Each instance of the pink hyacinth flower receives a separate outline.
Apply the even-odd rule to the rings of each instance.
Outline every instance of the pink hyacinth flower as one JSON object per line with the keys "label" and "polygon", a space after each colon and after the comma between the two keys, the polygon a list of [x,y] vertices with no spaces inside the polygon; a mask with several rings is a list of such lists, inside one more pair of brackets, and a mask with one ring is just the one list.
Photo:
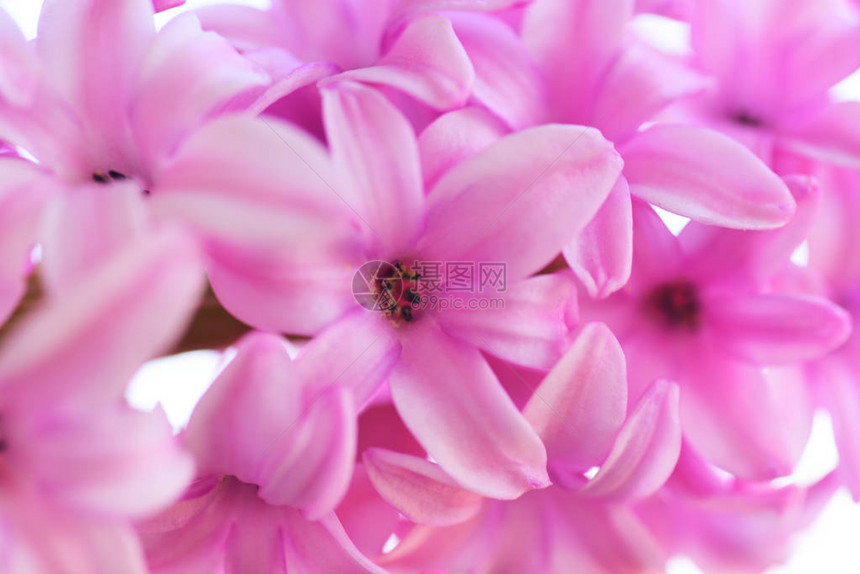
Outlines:
{"label": "pink hyacinth flower", "polygon": [[177,445],[165,416],[161,412],[145,413],[133,411],[122,399],[126,384],[140,364],[166,349],[181,333],[201,292],[203,274],[197,251],[187,236],[165,229],[146,242],[135,243],[94,269],[87,279],[51,299],[9,333],[0,350],[0,531],[0,570],[16,574],[48,573],[95,574],[111,571],[145,573],[141,549],[128,521],[158,512],[177,499],[193,476],[193,462]]}
{"label": "pink hyacinth flower", "polygon": [[791,216],[795,205],[788,190],[768,168],[742,145],[716,131],[690,125],[658,123],[650,126],[656,115],[672,103],[700,92],[708,85],[704,78],[682,64],[631,38],[629,23],[635,13],[633,0],[536,0],[526,10],[521,34],[548,84],[547,119],[594,126],[616,145],[626,164],[622,176],[602,210],[581,236],[565,248],[564,257],[592,296],[604,297],[623,286],[629,277],[631,260],[631,195],[667,210],[703,223],[741,229],[767,229],[782,226]]}
{"label": "pink hyacinth flower", "polygon": [[[619,344],[603,324],[586,325],[572,347],[536,388],[524,412],[547,446],[550,472],[557,486],[526,494],[516,501],[492,501],[462,488],[456,481],[434,464],[421,457],[380,448],[365,449],[363,459],[371,482],[384,499],[417,525],[407,530],[398,529],[403,538],[394,551],[380,557],[378,561],[392,572],[422,571],[435,568],[449,572],[464,572],[474,568],[484,571],[553,572],[566,567],[585,572],[630,572],[659,567],[667,558],[624,503],[648,497],[666,481],[675,466],[681,446],[677,386],[658,380],[627,416],[627,383],[625,361]],[[584,473],[593,467],[600,467],[590,480]]]}
{"label": "pink hyacinth flower", "polygon": [[300,384],[297,365],[292,361],[283,339],[275,335],[251,334],[238,343],[237,353],[196,407],[183,438],[198,464],[198,479],[181,502],[140,527],[151,571],[155,574],[222,571],[226,574],[306,572],[382,573],[356,549],[332,511],[349,486],[355,454],[356,427],[351,393],[344,387],[315,388]]}
{"label": "pink hyacinth flower", "polygon": [[806,0],[795,2],[776,0],[754,0],[747,2],[733,2],[729,0],[697,0],[691,23],[691,39],[696,67],[716,80],[716,87],[699,99],[691,109],[693,121],[704,122],[724,131],[747,145],[770,164],[781,151],[798,152],[828,161],[856,167],[860,164],[860,141],[857,127],[860,120],[860,105],[855,102],[835,102],[828,90],[860,68],[860,12],[846,0]]}
{"label": "pink hyacinth flower", "polygon": [[[543,446],[501,388],[479,349],[520,364],[548,369],[566,348],[573,285],[559,276],[528,277],[543,268],[598,209],[621,168],[620,161],[610,145],[594,131],[576,126],[545,126],[510,136],[455,167],[425,193],[415,136],[405,118],[379,93],[354,83],[340,83],[324,90],[325,117],[332,159],[315,140],[273,120],[257,124],[221,120],[200,131],[180,153],[172,171],[178,180],[172,189],[169,181],[152,203],[166,210],[184,209],[203,229],[215,226],[218,212],[183,185],[183,180],[205,174],[209,168],[199,151],[223,133],[232,133],[235,144],[220,150],[222,171],[250,161],[256,168],[227,179],[213,176],[206,184],[229,195],[240,185],[274,207],[247,214],[257,216],[258,235],[240,251],[214,246],[210,279],[218,297],[233,314],[259,328],[309,335],[329,326],[302,351],[328,356],[329,378],[340,377],[355,388],[360,404],[372,395],[389,372],[392,398],[410,429],[440,464],[472,489],[507,499],[547,482]],[[361,307],[350,290],[357,268],[375,259],[410,266],[415,261],[496,261],[506,264],[505,309],[439,312],[432,308],[391,316]]]}
{"label": "pink hyacinth flower", "polygon": [[780,292],[772,279],[789,264],[790,253],[806,238],[818,193],[807,179],[788,180],[800,207],[793,221],[778,231],[743,232],[690,223],[678,237],[673,236],[653,210],[641,203],[634,203],[634,263],[630,283],[620,292],[602,302],[581,301],[583,318],[606,321],[617,335],[629,360],[632,397],[638,396],[654,378],[665,377],[678,382],[682,390],[682,422],[686,439],[710,462],[744,479],[768,479],[791,472],[805,444],[811,424],[811,398],[798,366],[803,361],[819,358],[841,345],[850,333],[851,319],[844,310],[825,299],[808,294]]}

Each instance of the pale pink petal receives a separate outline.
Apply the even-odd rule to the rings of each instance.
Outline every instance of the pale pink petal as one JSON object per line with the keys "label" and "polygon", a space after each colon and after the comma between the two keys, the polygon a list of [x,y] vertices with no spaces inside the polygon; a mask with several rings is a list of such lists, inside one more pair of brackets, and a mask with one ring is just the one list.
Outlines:
{"label": "pale pink petal", "polygon": [[691,222],[681,232],[679,240],[687,257],[686,272],[706,282],[734,283],[741,282],[747,285],[750,278],[758,284],[763,284],[772,278],[775,273],[783,269],[796,249],[805,241],[816,218],[820,195],[817,182],[812,178],[803,176],[791,176],[784,179],[795,200],[797,206],[794,216],[787,224],[777,230],[755,231],[733,230]]}
{"label": "pale pink petal", "polygon": [[44,206],[55,191],[55,183],[34,164],[15,158],[0,158],[0,222],[0,274],[0,326],[15,308],[26,289],[26,276],[31,268],[30,254],[37,241],[40,222],[44,211]]}
{"label": "pale pink petal", "polygon": [[495,113],[513,129],[521,129],[539,124],[544,114],[546,105],[543,80],[520,39],[511,28],[498,19],[490,16],[464,13],[452,15],[454,29],[475,69],[475,80],[472,98]]}
{"label": "pale pink petal", "polygon": [[184,446],[194,454],[200,476],[213,473],[235,476],[246,483],[256,483],[263,457],[284,432],[288,424],[301,416],[301,386],[297,380],[289,353],[281,337],[265,334],[251,334],[238,342],[236,355],[212,384],[195,408],[183,437]]}
{"label": "pale pink petal", "polygon": [[351,82],[340,82],[323,91],[323,108],[326,130],[334,160],[344,175],[343,182],[350,187],[342,193],[344,198],[363,220],[379,243],[377,252],[384,257],[403,257],[405,250],[412,247],[423,225],[424,197],[416,137],[405,117],[378,92]]}
{"label": "pale pink petal", "polygon": [[860,116],[860,102],[846,101],[828,105],[809,122],[802,126],[787,131],[784,142],[787,147],[827,162],[852,168],[860,168]]}
{"label": "pale pink petal", "polygon": [[784,182],[753,154],[740,144],[726,136],[711,130],[681,125],[664,124],[652,127],[631,138],[621,149],[625,161],[624,174],[630,185],[631,193],[657,206],[704,223],[743,229],[767,229],[782,226],[792,217],[796,204]]}
{"label": "pale pink petal", "polygon": [[659,489],[670,476],[678,460],[681,448],[681,429],[679,411],[680,389],[676,384],[658,380],[640,399],[621,429],[611,451],[598,472],[580,492],[584,494],[609,498],[630,499],[644,498]]}
{"label": "pale pink petal", "polygon": [[631,43],[614,61],[599,86],[591,123],[600,129],[606,138],[619,143],[633,136],[645,122],[652,120],[657,113],[677,99],[697,93],[708,86],[706,79],[678,61],[672,59],[641,43]]}
{"label": "pale pink petal", "polygon": [[826,191],[820,198],[820,202],[812,220],[811,230],[807,228],[809,243],[809,266],[822,273],[832,287],[837,291],[844,292],[849,291],[860,281],[860,251],[854,247],[860,244],[860,225],[857,225],[856,214],[860,212],[860,171],[838,168],[824,170],[816,175],[816,179]]}
{"label": "pale pink petal", "polygon": [[524,40],[548,83],[549,104],[553,120],[580,123],[590,119],[595,100],[597,84],[603,77],[611,61],[622,47],[627,25],[633,14],[634,0],[541,0],[532,3],[526,11],[522,32]]}
{"label": "pale pink petal", "polygon": [[68,2],[64,0],[45,0],[40,16],[36,45],[44,66],[45,77],[86,122],[88,129],[104,138],[103,145],[108,149],[113,146],[126,147],[127,104],[130,99],[134,78],[144,56],[155,36],[152,3],[147,0],[84,0],[80,2]]}
{"label": "pale pink petal", "polygon": [[409,23],[387,52],[372,66],[348,71],[339,76],[353,80],[392,87],[402,91],[436,109],[445,110],[462,106],[469,96],[475,79],[475,71],[469,57],[447,18],[437,15],[417,17]]}
{"label": "pale pink petal", "polygon": [[694,0],[636,0],[636,8],[637,12],[654,13],[660,15],[685,21],[688,20],[693,11],[695,4]]}
{"label": "pale pink petal", "polygon": [[579,126],[550,125],[526,130],[504,138],[484,151],[460,163],[441,178],[428,196],[428,211],[426,231],[419,246],[424,261],[464,261],[505,262],[509,282],[515,281],[539,270],[555,258],[562,248],[587,224],[607,197],[620,172],[621,160],[610,144],[595,129]]}
{"label": "pale pink petal", "polygon": [[19,468],[24,468],[56,503],[84,511],[120,516],[142,516],[155,513],[179,498],[193,477],[194,466],[190,457],[175,443],[171,428],[163,412],[141,413],[126,407],[113,407],[99,411],[99,417],[84,409],[74,411],[46,410],[28,421],[16,421],[16,430],[10,438],[10,457]]}
{"label": "pale pink petal", "polygon": [[322,331],[303,347],[295,363],[296,375],[308,388],[308,393],[317,393],[324,390],[331,384],[338,384],[349,388],[354,395],[357,406],[362,406],[373,396],[385,380],[400,357],[401,345],[388,319],[379,312],[359,308],[353,310]]}
{"label": "pale pink petal", "polygon": [[450,169],[462,161],[482,151],[507,134],[508,130],[499,119],[483,108],[470,106],[462,109],[443,114],[421,132],[418,142],[425,187],[428,190]]}
{"label": "pale pink petal", "polygon": [[197,250],[188,237],[166,228],[121,251],[87,277],[52,299],[39,311],[22,322],[5,341],[0,353],[0,378],[6,387],[18,387],[23,394],[25,388],[39,384],[38,396],[47,398],[74,397],[76,401],[93,395],[114,400],[119,396],[133,373],[142,363],[168,348],[181,334],[191,316],[202,290],[203,273]]}
{"label": "pale pink petal", "polygon": [[117,182],[108,190],[100,184],[76,186],[59,195],[49,204],[45,214],[41,239],[43,254],[39,272],[45,288],[52,293],[58,293],[91,273],[106,260],[143,239],[152,224],[142,194],[135,183]]}
{"label": "pale pink petal", "polygon": [[440,526],[461,522],[474,516],[480,509],[483,497],[462,488],[437,465],[421,458],[382,449],[370,449],[364,453],[363,458],[370,479],[383,498],[413,522]]}
{"label": "pale pink petal", "polygon": [[34,94],[39,71],[39,63],[34,52],[13,19],[5,11],[0,10],[0,68],[0,97],[17,106],[24,106],[30,102]]}
{"label": "pale pink petal", "polygon": [[607,455],[624,420],[627,409],[627,383],[625,358],[620,345],[606,326],[600,323],[591,323],[584,327],[571,348],[550,372],[533,394],[523,412],[545,444],[551,471],[557,467],[582,472],[601,463]]}
{"label": "pale pink petal", "polygon": [[857,383],[857,370],[844,355],[830,358],[814,363],[811,367],[818,397],[822,404],[826,408],[832,422],[834,436],[839,455],[838,472],[855,500],[860,500],[860,425],[860,390]]}
{"label": "pale pink petal", "polygon": [[199,20],[204,30],[210,30],[215,32],[226,39],[238,49],[244,51],[262,47],[281,47],[286,49],[284,33],[277,18],[273,18],[269,12],[250,6],[235,4],[200,5],[193,13]]}
{"label": "pale pink petal", "polygon": [[789,474],[797,463],[809,436],[812,420],[812,407],[805,381],[794,369],[770,369],[766,371],[729,359],[726,354],[686,349],[682,358],[687,364],[686,373],[679,382],[682,386],[681,419],[685,437],[708,461],[741,478],[751,480],[765,480]]}
{"label": "pale pink petal", "polygon": [[846,341],[851,331],[851,318],[845,310],[825,299],[808,296],[771,294],[755,295],[731,294],[716,294],[707,298],[703,305],[707,315],[707,331],[716,344],[741,359],[762,365],[771,365],[796,363],[821,357],[839,346]]}
{"label": "pale pink petal", "polygon": [[605,298],[625,285],[631,274],[633,251],[633,225],[631,199],[627,182],[624,177],[619,177],[608,197],[595,216],[575,239],[564,247],[562,254],[590,296],[594,298]]}
{"label": "pale pink petal", "polygon": [[[576,289],[570,279],[561,275],[542,275],[517,282],[502,292],[496,292],[492,289],[480,295],[488,306],[480,306],[476,309],[452,309],[439,313],[438,320],[441,327],[450,336],[467,342],[489,353],[518,365],[541,369],[552,368],[568,345],[569,325],[566,320],[575,307]],[[478,294],[467,294],[464,301],[465,305],[477,299]]]}
{"label": "pale pink petal", "polygon": [[285,524],[283,535],[288,564],[290,571],[311,573],[326,572],[349,574],[385,574],[385,570],[373,564],[369,559],[362,555],[348,537],[341,524],[333,514],[315,522],[305,520],[296,512],[288,509],[284,512]]}
{"label": "pale pink petal", "polygon": [[151,167],[167,160],[185,136],[232,98],[247,91],[268,84],[269,77],[240,56],[224,39],[212,32],[203,32],[197,19],[187,14],[171,20],[162,28],[141,65],[129,111],[136,138]]}
{"label": "pale pink petal", "polygon": [[298,418],[282,418],[282,429],[274,443],[267,445],[264,461],[259,470],[259,497],[271,505],[300,508],[309,520],[316,520],[333,511],[348,489],[356,455],[357,416],[350,391],[343,387],[334,385],[310,399]]}
{"label": "pale pink petal", "polygon": [[546,452],[538,437],[507,396],[486,362],[475,348],[455,341],[443,333],[425,317],[425,321],[411,326],[403,334],[403,352],[400,362],[390,377],[392,398],[406,425],[434,460],[460,484],[478,493],[496,498],[512,499],[531,489],[545,486],[549,482],[546,473]]}

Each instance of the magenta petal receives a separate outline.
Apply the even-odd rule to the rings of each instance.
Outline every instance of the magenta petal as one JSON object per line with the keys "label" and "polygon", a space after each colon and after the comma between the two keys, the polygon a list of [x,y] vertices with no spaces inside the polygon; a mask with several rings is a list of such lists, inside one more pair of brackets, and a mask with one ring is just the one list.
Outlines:
{"label": "magenta petal", "polygon": [[587,495],[624,499],[644,498],[659,489],[670,476],[678,460],[681,448],[681,428],[679,412],[680,389],[676,384],[658,380],[643,395],[621,429],[610,453],[598,472],[580,492]]}
{"label": "magenta petal", "polygon": [[133,373],[141,364],[164,350],[181,335],[201,293],[203,277],[198,251],[188,237],[166,228],[123,250],[85,278],[52,299],[37,313],[30,316],[4,342],[0,355],[0,379],[7,388],[22,385],[22,390],[37,383],[46,398],[73,397],[77,400],[93,395],[114,400],[119,396]]}
{"label": "magenta petal", "polygon": [[333,511],[348,489],[355,459],[357,434],[356,425],[357,416],[350,391],[343,387],[333,386],[310,399],[300,418],[283,419],[283,428],[273,444],[268,445],[265,459],[260,467],[258,496],[271,505],[287,505],[301,509],[308,520],[316,520]]}
{"label": "magenta petal", "polygon": [[484,151],[460,163],[443,176],[429,194],[426,232],[419,245],[424,261],[465,261],[506,262],[508,282],[525,277],[539,270],[552,260],[595,214],[608,195],[619,174],[622,162],[610,144],[595,129],[578,126],[549,125],[523,131],[504,138]]}
{"label": "magenta petal", "polygon": [[828,105],[808,123],[801,128],[794,129],[787,133],[786,145],[791,148],[810,155],[824,161],[852,168],[860,168],[860,116],[860,102],[847,101]]}
{"label": "magenta petal", "polygon": [[412,247],[423,225],[424,197],[416,137],[406,118],[379,92],[351,82],[338,82],[323,91],[323,112],[332,155],[343,176],[342,181],[347,188],[340,192],[349,206],[356,211],[380,245],[378,251],[382,256],[403,257],[406,250]]}
{"label": "magenta petal", "polygon": [[424,129],[418,139],[425,189],[429,190],[447,171],[462,161],[484,150],[509,132],[502,122],[484,108],[471,106],[444,114]]}
{"label": "magenta petal", "polygon": [[438,466],[424,459],[383,449],[369,449],[362,455],[368,474],[374,486],[383,498],[413,522],[440,526],[462,522],[475,515],[480,509],[483,497],[462,488]]}
{"label": "magenta petal", "polygon": [[282,531],[290,572],[310,573],[327,572],[342,574],[385,574],[385,570],[377,566],[367,558],[361,554],[349,538],[334,513],[318,521],[313,522],[305,520],[296,512],[287,509],[284,513],[284,527]]}
{"label": "magenta petal", "polygon": [[153,5],[155,12],[160,12],[165,10],[183,5],[185,2],[185,0],[153,0]]}
{"label": "magenta petal", "polygon": [[530,489],[546,486],[549,480],[546,474],[546,452],[537,435],[518,411],[477,349],[451,339],[431,323],[412,325],[403,336],[403,352],[400,363],[390,377],[392,399],[406,425],[434,460],[460,484],[472,491],[495,498],[513,499]]}
{"label": "magenta petal", "polygon": [[632,204],[633,226],[633,265],[629,282],[632,288],[648,288],[666,279],[675,278],[682,271],[683,257],[678,238],[674,236],[654,209],[643,201],[633,198]]}
{"label": "magenta petal", "polygon": [[689,126],[664,124],[652,127],[636,135],[621,148],[625,160],[624,171],[634,195],[665,209],[704,223],[743,229],[767,229],[781,226],[789,220],[794,212],[795,202],[784,182],[751,152],[730,138],[715,131]]}
{"label": "magenta petal", "polygon": [[470,94],[475,78],[475,71],[449,20],[439,15],[417,17],[409,23],[387,52],[374,66],[347,71],[339,77],[397,88],[436,109],[444,110],[463,106]]}
{"label": "magenta petal", "polygon": [[590,323],[584,327],[571,348],[546,377],[536,390],[524,409],[524,414],[546,445],[550,468],[558,467],[583,472],[603,461],[609,451],[624,420],[627,409],[627,381],[625,357],[619,344],[609,329],[601,323]]}
{"label": "magenta petal", "polygon": [[515,364],[540,369],[549,369],[555,364],[567,346],[569,327],[567,320],[576,303],[576,289],[571,280],[561,275],[543,275],[517,282],[503,293],[485,295],[489,303],[495,299],[503,302],[504,308],[499,309],[492,307],[473,310],[448,310],[439,314],[438,319],[443,331],[455,338],[460,339],[496,356]]}
{"label": "magenta petal", "polygon": [[184,436],[184,444],[195,456],[199,466],[198,475],[216,474],[232,475],[247,483],[257,483],[259,470],[263,457],[285,430],[288,424],[300,416],[301,394],[302,389],[296,378],[290,355],[281,337],[265,334],[251,334],[238,343],[236,355],[220,374],[195,407]]}
{"label": "magenta petal", "polygon": [[814,297],[773,294],[755,295],[728,294],[710,296],[705,306],[708,310],[708,331],[718,345],[741,359],[763,365],[772,365],[801,362],[821,357],[844,343],[851,331],[851,318],[845,310],[826,300]]}
{"label": "magenta petal", "polygon": [[579,235],[562,250],[565,259],[584,286],[589,295],[594,298],[605,298],[625,285],[631,274],[633,251],[633,228],[631,200],[627,180],[620,176],[605,202]]}
{"label": "magenta petal", "polygon": [[513,30],[499,19],[488,16],[472,14],[452,14],[454,29],[475,69],[475,83],[472,98],[495,113],[514,129],[522,129],[540,123],[546,106],[543,80],[520,39]]}
{"label": "magenta petal", "polygon": [[141,65],[129,111],[136,138],[152,167],[159,161],[166,161],[185,135],[233,97],[246,91],[266,84],[270,80],[267,75],[255,69],[224,40],[215,33],[202,31],[196,17],[184,15],[171,20],[161,29]]}

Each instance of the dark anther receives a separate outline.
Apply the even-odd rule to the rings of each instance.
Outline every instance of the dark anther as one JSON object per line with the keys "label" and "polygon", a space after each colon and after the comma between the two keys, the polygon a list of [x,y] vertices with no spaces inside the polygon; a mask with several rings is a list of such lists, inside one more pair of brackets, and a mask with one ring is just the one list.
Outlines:
{"label": "dark anther", "polygon": [[97,172],[93,172],[92,177],[93,181],[97,183],[106,184],[110,182],[110,178],[102,172],[95,171]]}
{"label": "dark anther", "polygon": [[127,176],[123,174],[120,172],[113,170],[109,170],[107,174],[111,177],[110,178],[116,181],[121,181],[127,179]]}
{"label": "dark anther", "polygon": [[403,306],[405,307],[401,307],[400,311],[405,322],[412,322],[413,318],[412,308],[408,306]]}
{"label": "dark anther", "polygon": [[750,127],[756,127],[761,126],[763,122],[762,122],[760,118],[746,111],[742,111],[735,114],[734,119],[739,124]]}

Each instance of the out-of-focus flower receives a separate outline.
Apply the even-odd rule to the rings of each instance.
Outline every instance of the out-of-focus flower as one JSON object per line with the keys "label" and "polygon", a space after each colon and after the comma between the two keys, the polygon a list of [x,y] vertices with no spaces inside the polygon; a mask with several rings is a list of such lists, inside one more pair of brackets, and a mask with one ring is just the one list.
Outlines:
{"label": "out-of-focus flower", "polygon": [[187,237],[166,229],[147,242],[135,244],[94,270],[90,277],[52,299],[9,334],[0,348],[0,487],[0,569],[14,574],[50,573],[99,574],[112,571],[145,572],[140,548],[128,520],[156,513],[178,498],[193,476],[193,462],[178,446],[162,412],[146,413],[133,411],[122,398],[128,380],[141,363],[162,351],[183,330],[200,292],[203,274],[196,249]]}
{"label": "out-of-focus flower", "polygon": [[198,464],[198,478],[181,502],[140,526],[151,571],[155,574],[222,571],[237,574],[291,572],[383,572],[355,548],[332,511],[349,486],[355,452],[356,429],[351,394],[344,386],[330,386],[321,389],[301,384],[283,339],[275,335],[251,334],[239,343],[237,353],[196,407],[183,438]]}
{"label": "out-of-focus flower", "polygon": [[681,414],[685,437],[708,461],[745,479],[768,479],[791,472],[807,440],[811,425],[812,401],[799,368],[802,362],[822,357],[842,344],[850,334],[850,315],[823,297],[780,292],[772,279],[789,264],[792,252],[805,239],[813,214],[817,192],[807,179],[797,178],[788,181],[800,206],[793,222],[780,230],[751,232],[724,229],[690,223],[678,237],[673,236],[653,210],[641,203],[634,203],[634,263],[630,282],[622,291],[603,301],[581,301],[583,319],[607,321],[621,342],[630,365],[631,397],[638,397],[652,380],[663,377],[678,382],[682,390]]}

